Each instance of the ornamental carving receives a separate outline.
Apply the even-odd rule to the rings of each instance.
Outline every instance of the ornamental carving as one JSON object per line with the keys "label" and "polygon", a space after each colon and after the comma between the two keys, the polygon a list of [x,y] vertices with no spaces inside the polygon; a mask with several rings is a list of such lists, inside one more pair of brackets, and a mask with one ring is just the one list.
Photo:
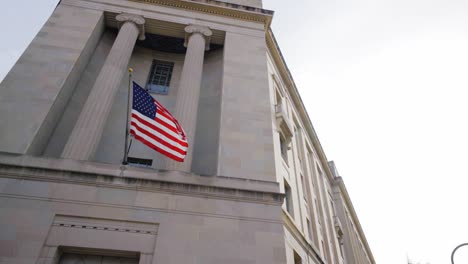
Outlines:
{"label": "ornamental carving", "polygon": [[134,23],[137,27],[139,31],[139,40],[144,40],[145,38],[145,27],[144,29],[145,19],[141,16],[132,14],[124,13],[123,13],[116,16],[116,20],[118,21],[120,26],[124,24],[125,22],[129,22]]}
{"label": "ornamental carving", "polygon": [[184,46],[187,47],[189,37],[194,34],[201,34],[205,39],[205,49],[208,50],[209,50],[210,40],[213,33],[212,32],[208,27],[204,26],[191,24],[191,25],[186,26],[185,29],[186,34],[185,35],[185,41]]}

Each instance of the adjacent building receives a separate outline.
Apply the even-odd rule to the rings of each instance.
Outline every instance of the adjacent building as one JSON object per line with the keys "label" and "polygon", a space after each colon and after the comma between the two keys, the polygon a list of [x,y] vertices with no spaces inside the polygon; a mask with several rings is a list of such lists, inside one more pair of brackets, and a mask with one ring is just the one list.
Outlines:
{"label": "adjacent building", "polygon": [[[0,263],[133,263],[148,264],[213,263],[363,264],[375,261],[344,184],[333,162],[328,162],[270,28],[273,12],[262,8],[262,0],[62,0],[43,27],[0,85]],[[190,145],[186,160],[182,163],[172,161],[133,139],[129,154],[129,164],[123,165],[128,94],[128,87],[132,80],[143,86],[180,121],[185,130]],[[134,70],[130,77],[128,67]]]}

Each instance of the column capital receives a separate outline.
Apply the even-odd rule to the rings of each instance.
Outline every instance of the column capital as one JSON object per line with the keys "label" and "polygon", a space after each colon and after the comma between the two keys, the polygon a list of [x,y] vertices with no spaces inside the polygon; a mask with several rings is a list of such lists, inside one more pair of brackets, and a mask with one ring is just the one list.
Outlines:
{"label": "column capital", "polygon": [[139,31],[139,35],[138,39],[140,40],[144,40],[145,38],[145,27],[144,29],[145,20],[142,16],[133,14],[123,13],[116,16],[116,19],[119,23],[119,28],[123,23],[128,22],[130,22],[136,25]]}
{"label": "column capital", "polygon": [[199,34],[205,38],[205,50],[209,50],[210,41],[212,34],[212,32],[208,27],[194,24],[191,24],[185,27],[185,39],[184,46],[187,47],[190,36],[194,34]]}

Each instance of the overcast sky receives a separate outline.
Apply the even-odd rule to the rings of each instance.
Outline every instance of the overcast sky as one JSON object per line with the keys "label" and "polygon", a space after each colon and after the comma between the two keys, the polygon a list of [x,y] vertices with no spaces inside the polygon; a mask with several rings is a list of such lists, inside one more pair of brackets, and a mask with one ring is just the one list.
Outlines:
{"label": "overcast sky", "polygon": [[[380,264],[406,264],[407,255],[416,262],[436,264],[450,263],[450,253],[456,245],[468,241],[468,212],[467,201],[468,171],[467,167],[468,135],[467,104],[468,71],[468,1],[456,0],[264,0],[264,7],[275,11],[273,29],[328,158],[334,160],[345,182],[376,260]],[[4,77],[53,10],[58,0],[15,0],[2,3],[0,55],[0,81]],[[455,264],[468,264],[468,248],[462,248],[456,253]]]}
{"label": "overcast sky", "polygon": [[[436,264],[450,263],[450,254],[455,246],[468,240],[468,208],[467,203],[468,171],[467,167],[468,135],[467,104],[468,71],[468,0],[309,0],[299,1],[265,0],[265,7],[276,11],[272,27],[328,158],[334,160],[345,182],[377,262],[383,264],[405,263],[407,254],[414,261]],[[455,263],[468,264],[468,248],[462,248],[456,253]]]}

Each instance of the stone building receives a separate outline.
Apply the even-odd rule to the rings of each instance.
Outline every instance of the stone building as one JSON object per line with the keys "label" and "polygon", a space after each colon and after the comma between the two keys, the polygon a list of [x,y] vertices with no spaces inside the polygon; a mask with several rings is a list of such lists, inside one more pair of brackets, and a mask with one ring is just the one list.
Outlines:
{"label": "stone building", "polygon": [[[62,0],[46,23],[0,85],[0,263],[157,263],[161,264],[200,263],[285,263],[292,264],[311,263],[358,264],[375,262],[345,187],[333,163],[328,162],[270,28],[273,12],[262,8],[262,0]],[[182,163],[172,162],[137,141],[133,141],[128,165],[122,165],[124,146],[129,81],[128,66],[134,69],[132,79],[144,87],[177,117],[187,133],[190,146],[186,161]]]}

